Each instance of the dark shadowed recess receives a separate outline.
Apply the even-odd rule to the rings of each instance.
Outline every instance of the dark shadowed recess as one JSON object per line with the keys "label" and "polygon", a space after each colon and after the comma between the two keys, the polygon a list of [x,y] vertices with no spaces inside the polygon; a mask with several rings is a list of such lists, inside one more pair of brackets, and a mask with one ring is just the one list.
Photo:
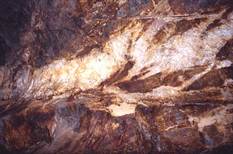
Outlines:
{"label": "dark shadowed recess", "polygon": [[30,13],[28,5],[30,1],[20,0],[3,0],[1,1],[0,2],[0,66],[6,64],[8,60],[11,60],[11,55],[15,55],[15,51],[19,46],[19,44],[20,32],[24,30],[26,24],[27,25],[28,24],[30,17]]}
{"label": "dark shadowed recess", "polygon": [[208,151],[203,152],[203,154],[232,154],[233,152],[233,147],[230,143],[229,145],[224,145],[213,149]]}
{"label": "dark shadowed recess", "polygon": [[6,44],[5,40],[1,37],[0,38],[0,66],[4,65],[5,64],[5,60],[6,52],[9,51],[9,48]]}
{"label": "dark shadowed recess", "polygon": [[232,7],[233,5],[232,0],[169,0],[169,3],[171,7],[175,14],[176,13],[178,14],[189,13],[187,14],[192,13],[198,12],[207,13],[211,12],[216,11],[222,6]]}

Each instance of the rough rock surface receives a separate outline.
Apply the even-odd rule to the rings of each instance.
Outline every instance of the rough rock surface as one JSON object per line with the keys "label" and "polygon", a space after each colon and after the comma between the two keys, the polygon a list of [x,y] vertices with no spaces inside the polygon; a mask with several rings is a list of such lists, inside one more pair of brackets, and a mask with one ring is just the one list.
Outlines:
{"label": "rough rock surface", "polygon": [[72,153],[231,153],[233,149],[233,6],[232,0],[39,0],[1,0],[0,5],[0,153],[35,153],[39,154]]}

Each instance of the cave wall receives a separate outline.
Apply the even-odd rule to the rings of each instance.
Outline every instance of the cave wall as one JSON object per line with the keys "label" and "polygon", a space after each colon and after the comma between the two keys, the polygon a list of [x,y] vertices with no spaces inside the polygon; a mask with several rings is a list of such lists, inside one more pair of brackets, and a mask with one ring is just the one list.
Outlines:
{"label": "cave wall", "polygon": [[162,152],[183,153],[209,153],[221,151],[231,152],[232,148],[233,136],[233,79],[233,3],[229,0],[100,0],[38,0],[10,0],[0,2],[0,133],[0,149],[13,153],[135,153],[158,153]]}

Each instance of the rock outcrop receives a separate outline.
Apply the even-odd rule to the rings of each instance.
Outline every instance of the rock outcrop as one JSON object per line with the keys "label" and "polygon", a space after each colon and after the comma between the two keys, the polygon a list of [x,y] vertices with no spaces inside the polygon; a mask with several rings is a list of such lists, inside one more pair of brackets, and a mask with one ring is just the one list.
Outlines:
{"label": "rock outcrop", "polygon": [[233,24],[233,2],[229,0],[97,0],[9,0],[0,2],[0,147],[0,153],[104,153],[229,153],[233,151]]}

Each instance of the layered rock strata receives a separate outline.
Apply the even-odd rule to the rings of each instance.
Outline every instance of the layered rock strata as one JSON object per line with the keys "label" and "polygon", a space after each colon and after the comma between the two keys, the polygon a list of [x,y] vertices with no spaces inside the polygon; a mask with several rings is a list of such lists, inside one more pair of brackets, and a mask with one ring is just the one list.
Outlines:
{"label": "layered rock strata", "polygon": [[229,0],[113,0],[90,1],[80,0],[43,0],[37,1],[9,0],[0,2],[0,133],[0,152],[5,153],[131,153],[206,153],[232,152],[233,141],[233,2]]}

